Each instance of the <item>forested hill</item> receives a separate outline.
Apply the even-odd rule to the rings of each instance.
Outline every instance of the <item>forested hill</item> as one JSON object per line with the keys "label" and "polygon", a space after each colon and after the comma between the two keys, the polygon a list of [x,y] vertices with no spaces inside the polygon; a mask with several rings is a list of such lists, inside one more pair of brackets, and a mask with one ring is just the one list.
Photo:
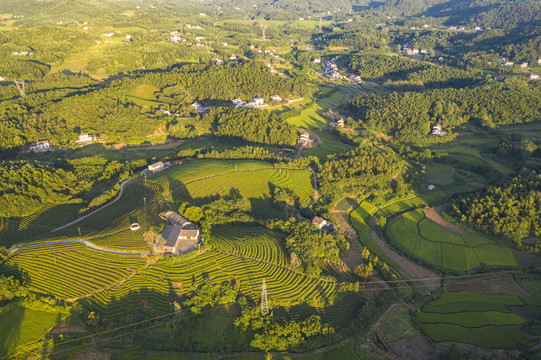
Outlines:
{"label": "forested hill", "polygon": [[[0,2],[0,12],[21,15],[25,17],[40,16],[61,16],[65,18],[93,18],[108,13],[121,12],[124,7],[131,2],[127,1],[111,2],[100,0],[10,0]],[[136,1],[131,1],[132,5]]]}
{"label": "forested hill", "polygon": [[[97,133],[112,140],[126,141],[130,139],[143,137],[153,132],[158,124],[166,120],[160,118],[161,113],[156,114],[136,103],[129,94],[140,86],[151,88],[156,101],[152,103],[156,108],[161,107],[176,113],[189,114],[194,111],[191,105],[196,100],[206,105],[230,105],[232,99],[239,97],[246,102],[257,95],[267,98],[275,93],[284,98],[291,96],[311,97],[314,89],[301,79],[293,79],[271,74],[267,67],[257,62],[241,64],[235,63],[223,65],[196,64],[183,67],[174,71],[156,71],[130,75],[114,81],[107,87],[99,86],[94,82],[81,75],[51,74],[40,80],[28,85],[26,98],[18,98],[14,85],[0,89],[0,98],[9,99],[0,102],[0,152],[40,139],[49,139],[56,145],[66,145],[74,141],[81,130]],[[66,88],[66,82],[71,84]],[[287,141],[277,143],[291,143]]]}
{"label": "forested hill", "polygon": [[520,25],[540,26],[541,22],[541,1],[537,0],[530,1],[504,0],[469,0],[465,1],[443,0],[389,0],[377,10],[384,15],[404,16],[407,17],[420,15],[428,17],[443,18],[448,25],[480,26],[486,28],[503,28],[507,29],[514,28]]}
{"label": "forested hill", "polygon": [[510,80],[502,83],[491,81],[481,86],[470,88],[457,89],[451,88],[419,92],[395,93],[384,96],[372,95],[359,97],[350,101],[344,108],[348,112],[362,122],[368,125],[394,134],[401,140],[407,142],[414,142],[426,137],[430,130],[430,125],[438,123],[448,129],[453,128],[467,122],[474,122],[486,127],[494,127],[499,125],[538,121],[541,117],[541,98],[539,94],[541,90],[539,84],[528,84],[527,82]]}

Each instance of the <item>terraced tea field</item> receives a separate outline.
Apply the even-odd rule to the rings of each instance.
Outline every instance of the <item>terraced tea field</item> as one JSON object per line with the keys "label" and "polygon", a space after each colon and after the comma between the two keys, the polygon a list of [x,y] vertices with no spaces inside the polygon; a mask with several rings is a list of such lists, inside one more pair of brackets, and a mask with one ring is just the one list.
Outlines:
{"label": "terraced tea field", "polygon": [[39,211],[29,216],[21,218],[0,219],[0,246],[9,247],[15,244],[26,242],[39,238],[50,236],[49,231],[77,218],[78,211],[82,206],[79,204],[62,204],[60,205],[46,205]]}
{"label": "terraced tea field", "polygon": [[337,284],[309,277],[292,271],[287,268],[247,257],[219,252],[215,250],[209,250],[192,258],[187,259],[180,257],[167,262],[160,262],[145,269],[139,274],[126,281],[121,287],[114,287],[107,291],[98,293],[87,300],[107,317],[116,317],[126,313],[134,313],[145,311],[160,313],[171,312],[171,302],[179,295],[188,294],[202,282],[206,275],[215,283],[220,283],[224,281],[235,281],[239,283],[242,292],[256,302],[260,295],[262,280],[266,281],[269,300],[272,304],[287,306],[307,301],[313,305],[323,306],[333,295],[337,290]]}
{"label": "terraced tea field", "polygon": [[90,249],[81,244],[58,244],[47,246],[18,250],[4,265],[2,275],[21,275],[27,284],[30,290],[38,293],[47,294],[62,299],[70,299],[88,295],[96,291],[109,287],[144,267],[147,260],[138,256],[112,254]]}
{"label": "terraced tea field", "polygon": [[280,266],[288,266],[287,255],[279,243],[284,241],[283,237],[258,224],[227,224],[225,225],[217,225],[212,227],[211,236],[209,240],[209,244],[218,251],[250,258],[266,262]]}
{"label": "terraced tea field", "polygon": [[200,160],[194,160],[186,161],[182,164],[173,166],[165,170],[152,175],[148,176],[148,180],[154,182],[160,186],[163,190],[166,193],[190,182],[204,177],[238,171],[264,169],[272,169],[273,165],[267,162],[254,160],[234,160],[212,159],[202,159]]}
{"label": "terraced tea field", "polygon": [[499,244],[493,240],[483,236],[475,234],[457,235],[442,227],[426,217],[423,211],[417,210],[403,214],[394,220],[388,227],[387,234],[403,248],[424,261],[437,267],[459,272],[471,270],[483,266],[516,267],[517,263],[511,251],[508,247]]}
{"label": "terraced tea field", "polygon": [[299,196],[301,205],[306,207],[315,194],[312,184],[312,173],[307,169],[262,169],[254,171],[243,171],[214,176],[210,178],[193,181],[173,192],[173,199],[175,206],[179,206],[183,202],[187,202],[192,205],[201,205],[233,192],[240,194],[244,198],[250,200],[254,214],[259,217],[267,218],[272,217],[281,217],[281,211],[272,207],[271,194],[274,187],[286,188]]}
{"label": "terraced tea field", "polygon": [[522,306],[526,305],[519,297],[507,295],[482,295],[464,290],[463,292],[452,292],[444,293],[442,297],[425,305],[422,311],[416,314],[421,326],[421,330],[435,342],[453,341],[472,344],[488,348],[516,348],[521,342],[528,343],[528,338],[521,332],[517,326],[524,323],[526,319],[512,312],[512,307]]}
{"label": "terraced tea field", "polygon": [[[137,179],[127,184],[120,200],[73,225],[54,233],[57,236],[64,236],[74,238],[83,238],[99,246],[124,251],[148,251],[142,235],[151,228],[156,227],[160,228],[166,222],[159,217],[160,211],[165,210],[159,187],[155,184],[149,182],[145,185],[143,179]],[[130,224],[138,222],[141,227],[135,231],[130,230]],[[81,236],[78,235],[80,227]]]}

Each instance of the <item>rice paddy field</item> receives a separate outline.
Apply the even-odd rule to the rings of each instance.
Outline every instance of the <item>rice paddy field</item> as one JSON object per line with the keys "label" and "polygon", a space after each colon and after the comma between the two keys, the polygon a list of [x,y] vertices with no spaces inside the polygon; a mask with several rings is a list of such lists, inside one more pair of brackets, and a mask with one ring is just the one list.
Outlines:
{"label": "rice paddy field", "polygon": [[[240,285],[241,291],[256,302],[259,298],[263,278],[266,282],[270,301],[275,306],[289,306],[305,302],[317,307],[324,307],[338,290],[338,283],[310,277],[290,270],[288,260],[281,246],[282,236],[255,223],[220,225],[213,228],[207,246],[199,252],[193,252],[177,257],[169,257],[157,262],[143,256],[113,254],[91,249],[79,244],[60,244],[23,249],[16,252],[6,263],[2,274],[23,276],[31,291],[52,296],[59,299],[77,299],[84,298],[84,302],[108,318],[115,318],[130,313],[166,314],[172,312],[171,303],[179,296],[190,293],[208,276],[212,282],[235,281]],[[349,321],[352,315],[343,309],[332,313],[335,321]],[[346,308],[358,309],[359,299],[345,303]]]}
{"label": "rice paddy field", "polygon": [[482,295],[469,291],[461,292],[446,292],[440,298],[425,305],[422,310],[416,314],[418,320],[421,324],[421,330],[435,342],[451,341],[471,344],[488,348],[502,348],[513,349],[521,344],[530,342],[526,335],[520,331],[519,326],[525,322],[525,318],[516,314],[513,310],[526,305],[523,299],[516,296],[506,295]]}
{"label": "rice paddy field", "polygon": [[509,248],[489,238],[477,234],[469,233],[465,235],[457,235],[427,218],[422,210],[417,210],[399,215],[388,227],[388,235],[405,250],[426,262],[440,268],[458,272],[466,271],[478,268],[483,265],[497,267],[516,267],[517,264],[512,252]]}
{"label": "rice paddy field", "polygon": [[379,217],[383,216],[387,216],[391,215],[395,213],[402,212],[422,206],[423,206],[442,200],[448,196],[445,192],[441,191],[432,191],[432,192],[410,198],[393,201],[383,205],[376,210],[375,215]]}
{"label": "rice paddy field", "polygon": [[386,255],[370,237],[370,228],[368,223],[373,214],[377,212],[378,208],[374,205],[364,200],[361,204],[352,210],[349,215],[349,221],[357,233],[358,234],[360,243],[367,248],[373,254],[377,256],[390,266],[396,269],[398,266],[395,262]]}
{"label": "rice paddy field", "polygon": [[454,169],[452,166],[440,164],[436,164],[432,165],[426,165],[426,173],[425,178],[428,183],[438,185],[448,185],[454,183]]}
{"label": "rice paddy field", "polygon": [[239,171],[211,177],[190,182],[174,191],[172,195],[175,206],[179,206],[182,202],[187,202],[192,205],[201,205],[233,192],[239,194],[250,201],[253,214],[258,217],[264,218],[277,217],[283,217],[283,211],[272,206],[272,189],[278,187],[287,189],[299,196],[300,206],[306,206],[314,196],[311,171],[307,169],[275,169],[270,168],[251,171]]}
{"label": "rice paddy field", "polygon": [[[214,283],[220,283],[224,281],[234,281],[240,284],[241,291],[256,302],[260,294],[263,278],[266,282],[269,299],[274,305],[289,306],[305,301],[315,306],[323,306],[326,302],[337,290],[337,284],[306,276],[292,271],[285,267],[256,259],[257,255],[243,256],[212,249],[192,257],[175,259],[170,262],[160,262],[142,270],[138,274],[127,280],[119,287],[113,287],[105,291],[97,293],[88,299],[89,303],[106,316],[114,318],[126,313],[134,313],[145,311],[158,314],[171,312],[171,301],[181,294],[188,294],[202,282],[205,276],[209,277]],[[267,256],[278,256],[271,254]]]}

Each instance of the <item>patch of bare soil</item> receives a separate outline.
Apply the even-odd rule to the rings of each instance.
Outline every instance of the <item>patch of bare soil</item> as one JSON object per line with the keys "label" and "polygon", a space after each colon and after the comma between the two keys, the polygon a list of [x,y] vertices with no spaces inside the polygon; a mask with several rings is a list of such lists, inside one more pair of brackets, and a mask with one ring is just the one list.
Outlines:
{"label": "patch of bare soil", "polygon": [[144,309],[144,311],[150,310],[154,310],[152,308],[152,306],[148,305],[148,301],[146,299],[142,300],[142,301]]}
{"label": "patch of bare soil", "polygon": [[446,220],[442,218],[441,213],[442,206],[441,205],[431,208],[425,211],[425,215],[431,220],[440,226],[452,233],[459,236],[463,236],[467,235],[467,232],[459,228]]}
{"label": "patch of bare soil", "polygon": [[383,133],[373,130],[372,131],[377,137],[381,138],[386,141],[388,141],[392,139],[392,137]]}
{"label": "patch of bare soil", "polygon": [[110,360],[111,358],[111,353],[109,353],[101,352],[94,348],[83,351],[73,357],[73,360]]}
{"label": "patch of bare soil", "polygon": [[131,146],[125,149],[126,150],[132,151],[149,150],[156,150],[173,149],[180,145],[183,141],[184,140],[176,140],[174,141],[162,143],[159,142],[154,145],[149,145],[143,146],[145,145],[137,146]]}
{"label": "patch of bare soil", "polygon": [[343,211],[338,211],[336,210],[332,212],[336,219],[336,224],[345,234],[348,239],[353,241],[349,241],[350,245],[349,249],[344,252],[341,256],[341,260],[348,266],[351,271],[354,271],[356,267],[362,263],[362,259],[361,255],[362,251],[357,241],[356,241],[358,237],[356,232],[351,226],[347,220],[347,213]]}
{"label": "patch of bare soil", "polygon": [[51,333],[54,334],[78,333],[86,333],[86,330],[80,325],[76,323],[71,323],[67,322],[69,323],[63,323],[59,324],[52,329]]}
{"label": "patch of bare soil", "polygon": [[147,137],[155,137],[159,136],[166,135],[165,128],[165,124],[160,124],[162,125],[159,125],[152,135],[148,135]]}
{"label": "patch of bare soil", "polygon": [[389,348],[395,353],[403,358],[421,360],[426,360],[432,357],[430,355],[433,351],[433,349],[422,335],[413,335],[413,336],[406,338],[394,341],[388,344]]}
{"label": "patch of bare soil", "polygon": [[456,292],[461,291],[472,291],[486,295],[508,295],[528,297],[531,295],[519,285],[515,282],[513,276],[510,274],[491,274],[480,278],[469,280],[453,280],[446,282],[444,287],[446,291]]}

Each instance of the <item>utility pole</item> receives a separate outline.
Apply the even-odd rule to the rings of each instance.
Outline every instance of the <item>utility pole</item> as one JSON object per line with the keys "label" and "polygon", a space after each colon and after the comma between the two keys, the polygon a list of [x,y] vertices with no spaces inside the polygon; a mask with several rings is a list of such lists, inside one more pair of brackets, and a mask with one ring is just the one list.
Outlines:
{"label": "utility pole", "polygon": [[268,27],[267,25],[261,24],[260,25],[262,32],[262,40],[266,40],[266,31]]}
{"label": "utility pole", "polygon": [[81,231],[79,226],[78,229],[79,236],[81,236]]}
{"label": "utility pole", "polygon": [[266,287],[265,279],[263,279],[262,289],[261,296],[261,305],[260,303],[261,313],[263,315],[268,315],[269,313],[268,303]]}
{"label": "utility pole", "polygon": [[14,80],[14,82],[21,97],[25,97],[25,82],[23,79],[22,81]]}

